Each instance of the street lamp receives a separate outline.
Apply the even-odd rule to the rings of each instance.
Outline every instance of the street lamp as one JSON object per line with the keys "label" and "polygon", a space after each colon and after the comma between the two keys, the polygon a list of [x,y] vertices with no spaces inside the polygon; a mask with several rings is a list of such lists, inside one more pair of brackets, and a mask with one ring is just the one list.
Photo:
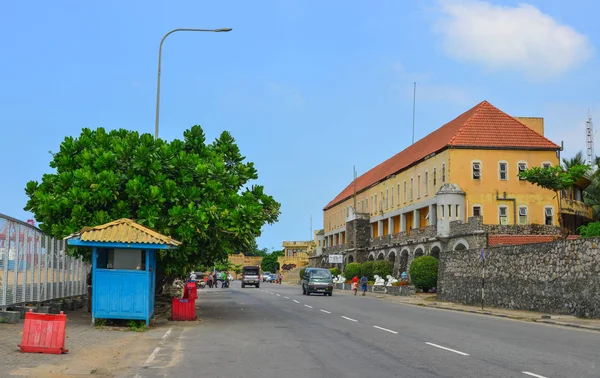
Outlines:
{"label": "street lamp", "polygon": [[173,33],[178,31],[199,32],[228,32],[232,30],[232,28],[208,29],[179,28],[170,31],[164,35],[160,43],[158,61],[158,76],[157,85],[156,108],[155,133],[155,140],[158,139],[159,127],[159,116],[160,94],[161,73],[161,69],[162,49],[163,43],[168,36]]}

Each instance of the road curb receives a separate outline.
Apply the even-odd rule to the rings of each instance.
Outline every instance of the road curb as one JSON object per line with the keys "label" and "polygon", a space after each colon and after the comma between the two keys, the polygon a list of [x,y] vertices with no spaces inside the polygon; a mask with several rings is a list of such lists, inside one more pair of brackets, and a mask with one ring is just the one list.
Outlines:
{"label": "road curb", "polygon": [[[423,303],[413,303],[400,301],[399,303],[412,306],[433,308],[443,310],[455,311],[492,316],[522,321],[526,321],[538,323],[542,323],[565,327],[583,329],[600,332],[600,326],[591,326],[565,322],[544,319],[528,318],[529,317],[511,315],[482,310],[476,310],[447,307]],[[380,297],[385,299],[385,296]]]}

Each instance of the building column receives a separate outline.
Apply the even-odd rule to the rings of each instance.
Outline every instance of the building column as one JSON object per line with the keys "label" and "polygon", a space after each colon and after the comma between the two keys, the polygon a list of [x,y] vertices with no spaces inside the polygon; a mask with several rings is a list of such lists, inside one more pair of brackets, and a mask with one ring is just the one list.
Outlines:
{"label": "building column", "polygon": [[383,234],[383,222],[384,221],[380,220],[378,222],[378,235],[376,236],[383,236],[384,232]]}
{"label": "building column", "polygon": [[413,229],[419,229],[420,227],[420,210],[416,209],[413,212]]}
{"label": "building column", "polygon": [[431,225],[436,225],[437,221],[437,216],[436,212],[437,208],[435,204],[433,204],[429,206],[429,219],[428,224]]}
{"label": "building column", "polygon": [[392,217],[390,217],[388,221],[388,232],[390,235],[394,235],[394,218]]}
{"label": "building column", "polygon": [[401,213],[400,218],[400,232],[406,232],[406,213]]}

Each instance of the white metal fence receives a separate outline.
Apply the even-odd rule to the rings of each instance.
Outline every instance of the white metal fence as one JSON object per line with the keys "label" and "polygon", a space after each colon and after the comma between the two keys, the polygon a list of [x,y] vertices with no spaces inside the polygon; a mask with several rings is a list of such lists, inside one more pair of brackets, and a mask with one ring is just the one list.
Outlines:
{"label": "white metal fence", "polygon": [[66,241],[53,238],[46,235],[36,227],[4,215],[0,214],[0,308],[8,307],[16,304],[40,302],[86,294],[87,289],[86,280],[89,265],[81,260],[66,255]]}

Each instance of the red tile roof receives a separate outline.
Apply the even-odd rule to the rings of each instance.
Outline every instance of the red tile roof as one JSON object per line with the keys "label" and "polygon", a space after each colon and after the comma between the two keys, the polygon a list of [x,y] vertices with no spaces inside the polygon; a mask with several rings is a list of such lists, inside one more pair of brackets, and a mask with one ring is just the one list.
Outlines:
{"label": "red tile roof", "polygon": [[[449,147],[459,148],[476,147],[489,147],[509,149],[535,149],[556,150],[560,147],[509,115],[503,112],[485,100],[387,160],[383,162],[357,178],[356,189],[359,192],[384,179],[405,169],[429,155]],[[326,206],[324,211],[353,195],[353,183],[351,183]]]}
{"label": "red tile roof", "polygon": [[550,242],[560,237],[559,235],[507,235],[496,234],[488,236],[488,242],[489,246],[512,245],[520,245],[529,244]]}

